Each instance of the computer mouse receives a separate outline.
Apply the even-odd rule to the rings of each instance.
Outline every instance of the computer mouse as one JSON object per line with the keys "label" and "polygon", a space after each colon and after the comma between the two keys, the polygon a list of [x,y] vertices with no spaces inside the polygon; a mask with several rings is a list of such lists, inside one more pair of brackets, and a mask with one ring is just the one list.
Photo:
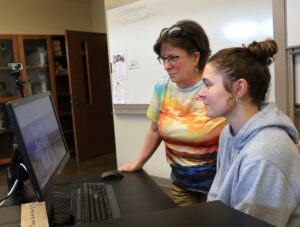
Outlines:
{"label": "computer mouse", "polygon": [[107,180],[122,179],[124,177],[119,171],[115,170],[111,170],[103,172],[101,174],[101,179],[103,180]]}

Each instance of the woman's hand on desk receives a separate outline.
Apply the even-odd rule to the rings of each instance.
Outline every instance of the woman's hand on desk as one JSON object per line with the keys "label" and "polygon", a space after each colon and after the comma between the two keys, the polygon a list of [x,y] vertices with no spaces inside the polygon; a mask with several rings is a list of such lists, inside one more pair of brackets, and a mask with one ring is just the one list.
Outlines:
{"label": "woman's hand on desk", "polygon": [[157,123],[153,122],[151,122],[151,124],[147,131],[147,133],[145,137],[143,145],[137,157],[134,162],[130,163],[127,163],[117,169],[119,170],[117,171],[132,172],[142,169],[144,165],[153,154],[155,152],[157,148],[160,144],[162,140],[159,133]]}
{"label": "woman's hand on desk", "polygon": [[138,163],[136,162],[132,162],[134,163],[127,163],[122,166],[118,168],[118,171],[128,172],[132,172],[142,169],[142,166],[138,165]]}

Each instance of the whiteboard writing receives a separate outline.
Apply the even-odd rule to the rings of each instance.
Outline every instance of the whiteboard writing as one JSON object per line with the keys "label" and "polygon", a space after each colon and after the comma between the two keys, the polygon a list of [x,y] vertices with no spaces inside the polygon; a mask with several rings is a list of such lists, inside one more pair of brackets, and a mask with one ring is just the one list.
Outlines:
{"label": "whiteboard writing", "polygon": [[[215,53],[221,49],[234,46],[242,46],[242,44],[248,44],[254,40],[259,41],[273,37],[272,0],[229,0],[225,1],[221,0],[141,0],[123,6],[108,10],[107,15],[108,38],[110,58],[110,62],[113,62],[113,54],[117,53],[121,50],[126,50],[126,57],[127,77],[121,80],[112,74],[112,84],[122,81],[122,88],[120,93],[120,87],[114,87],[119,89],[117,97],[114,102],[129,104],[149,104],[152,96],[155,84],[159,79],[167,75],[163,65],[159,64],[157,60],[157,56],[153,50],[153,46],[163,28],[169,27],[178,21],[188,19],[196,21],[203,27],[207,34],[210,41],[212,53]],[[271,88],[271,93],[275,90]]]}
{"label": "whiteboard writing", "polygon": [[152,12],[148,11],[148,9],[146,5],[142,5],[142,6],[131,7],[127,9],[125,9],[121,12],[122,22],[121,22],[123,26],[130,25],[130,24],[140,22],[156,16],[158,15],[154,12]]}

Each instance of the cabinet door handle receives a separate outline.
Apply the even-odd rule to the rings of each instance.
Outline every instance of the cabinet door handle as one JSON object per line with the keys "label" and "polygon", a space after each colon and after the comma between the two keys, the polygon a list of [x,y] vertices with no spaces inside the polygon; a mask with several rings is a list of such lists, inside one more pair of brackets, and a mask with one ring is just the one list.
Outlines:
{"label": "cabinet door handle", "polygon": [[77,107],[80,103],[78,96],[75,96],[75,104]]}
{"label": "cabinet door handle", "polygon": [[73,97],[72,96],[70,101],[71,105],[73,105],[78,106],[80,103],[79,98],[76,96]]}

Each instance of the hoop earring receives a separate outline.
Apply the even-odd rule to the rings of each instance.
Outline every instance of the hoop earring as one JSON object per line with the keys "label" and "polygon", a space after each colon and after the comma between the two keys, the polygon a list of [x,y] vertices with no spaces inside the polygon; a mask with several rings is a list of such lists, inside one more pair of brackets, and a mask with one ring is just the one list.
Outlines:
{"label": "hoop earring", "polygon": [[239,103],[240,101],[240,97],[236,97],[235,99],[236,103]]}

